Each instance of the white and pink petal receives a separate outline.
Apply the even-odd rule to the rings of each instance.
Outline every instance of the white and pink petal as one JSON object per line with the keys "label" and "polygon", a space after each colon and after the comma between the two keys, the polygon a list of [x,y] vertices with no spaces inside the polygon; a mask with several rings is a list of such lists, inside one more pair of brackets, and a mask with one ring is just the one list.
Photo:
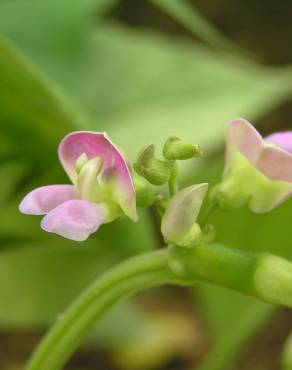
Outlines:
{"label": "white and pink petal", "polygon": [[275,145],[289,153],[292,154],[292,131],[288,131],[286,132],[277,132],[270,135],[264,139],[267,143]]}
{"label": "white and pink petal", "polygon": [[285,181],[286,182],[292,183],[292,155],[285,151],[279,148],[271,146],[265,146],[258,159],[255,167],[271,180]]}
{"label": "white and pink petal", "polygon": [[76,162],[84,153],[89,160],[95,157],[101,157],[103,161],[103,165],[99,176],[100,180],[105,182],[109,180],[114,184],[114,196],[125,214],[135,221],[137,217],[136,208],[136,196],[130,171],[126,161],[122,154],[107,136],[105,133],[85,131],[81,131],[77,132],[74,132],[66,136],[61,142],[58,150],[60,160],[65,170],[75,185],[77,181]]}
{"label": "white and pink petal", "polygon": [[232,155],[232,151],[236,150],[249,160],[251,163],[255,164],[260,154],[264,147],[264,141],[261,136],[258,132],[247,120],[240,118],[228,122],[225,133],[226,143],[226,165],[228,168]]}
{"label": "white and pink petal", "polygon": [[97,204],[89,201],[77,199],[79,200],[70,200],[60,205],[54,209],[44,217],[41,223],[41,226],[45,231],[57,234],[71,240],[78,241],[84,241],[93,233],[97,231],[101,224],[106,223],[108,214],[107,207],[103,204]]}
{"label": "white and pink petal", "polygon": [[61,204],[69,200],[74,199],[78,199],[79,195],[77,191],[73,185],[50,185],[37,188],[30,192],[24,197],[19,206],[19,210],[24,214],[37,215],[42,215],[46,214]]}

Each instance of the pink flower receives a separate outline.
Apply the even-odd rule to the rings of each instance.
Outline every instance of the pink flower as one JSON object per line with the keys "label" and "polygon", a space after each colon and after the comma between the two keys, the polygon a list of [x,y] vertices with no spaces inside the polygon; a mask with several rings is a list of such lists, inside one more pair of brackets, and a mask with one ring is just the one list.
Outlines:
{"label": "pink flower", "polygon": [[247,121],[243,119],[235,119],[228,124],[226,130],[226,156],[225,169],[222,183],[220,184],[217,192],[218,198],[221,202],[235,208],[247,202],[251,210],[258,212],[265,212],[270,210],[278,205],[292,195],[292,132],[285,132],[275,133],[263,139],[256,129]]}
{"label": "pink flower", "polygon": [[58,234],[66,238],[78,241],[86,240],[88,236],[96,231],[101,224],[110,222],[124,214],[133,220],[137,220],[136,205],[136,198],[131,176],[128,166],[123,156],[107,136],[103,133],[82,131],[69,134],[61,141],[58,150],[59,158],[73,185],[51,185],[38,188],[26,195],[20,204],[19,208],[22,213],[34,215],[45,215],[40,226],[46,231]]}

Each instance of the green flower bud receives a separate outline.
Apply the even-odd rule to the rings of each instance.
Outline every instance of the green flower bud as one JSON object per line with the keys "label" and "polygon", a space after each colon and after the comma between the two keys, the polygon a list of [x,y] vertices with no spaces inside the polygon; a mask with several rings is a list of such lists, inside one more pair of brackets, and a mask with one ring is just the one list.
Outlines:
{"label": "green flower bud", "polygon": [[194,246],[199,244],[202,237],[200,227],[196,222],[200,209],[209,185],[204,183],[191,186],[180,191],[170,200],[162,220],[161,229],[163,235],[166,242],[182,246]]}
{"label": "green flower bud", "polygon": [[199,145],[195,144],[190,144],[186,143],[179,138],[174,136],[170,136],[167,140],[164,145],[163,150],[163,155],[166,159],[171,160],[184,160],[189,159],[195,157],[200,157],[202,154]]}
{"label": "green flower bud", "polygon": [[154,189],[143,179],[136,176],[133,180],[136,193],[136,203],[138,207],[145,208],[150,206],[154,203],[156,195]]}
{"label": "green flower bud", "polygon": [[155,149],[154,145],[149,145],[143,150],[134,166],[134,168],[139,175],[147,179],[151,184],[156,185],[161,185],[166,184],[169,180],[172,174],[172,168],[171,164],[160,160],[155,157]]}

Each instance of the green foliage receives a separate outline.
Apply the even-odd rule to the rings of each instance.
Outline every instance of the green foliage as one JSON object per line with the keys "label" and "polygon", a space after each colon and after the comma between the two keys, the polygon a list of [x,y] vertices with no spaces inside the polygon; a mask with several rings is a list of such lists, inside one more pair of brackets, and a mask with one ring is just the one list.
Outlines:
{"label": "green foliage", "polygon": [[[0,42],[0,205],[3,216],[0,225],[0,327],[40,327],[51,321],[92,278],[120,259],[156,246],[157,242],[148,216],[142,213],[139,223],[134,225],[124,219],[104,227],[87,242],[80,246],[51,235],[47,235],[39,229],[39,219],[18,214],[17,204],[28,189],[48,183],[67,182],[57,160],[56,148],[61,137],[69,131],[80,129],[106,130],[118,144],[123,146],[133,160],[142,147],[151,143],[161,147],[166,138],[173,134],[201,145],[204,153],[212,151],[223,144],[223,128],[226,121],[239,115],[256,120],[290,96],[290,70],[265,68],[245,59],[229,59],[191,41],[169,38],[152,32],[136,31],[106,21],[103,16],[117,1],[32,1],[0,1],[0,32],[4,35]],[[260,327],[273,311],[272,307],[218,288],[201,285],[195,290],[201,298],[201,305],[206,315],[215,344],[202,369],[207,370],[225,369],[240,351],[240,347],[256,329]],[[218,214],[213,217],[219,243],[250,250],[267,250],[288,258],[292,258],[289,234],[291,215],[291,201],[268,214],[257,217],[245,209],[231,214]],[[181,2],[154,1],[210,44],[234,51],[233,47],[197,14]],[[184,169],[193,181],[218,180],[222,167],[222,158],[204,163],[204,170],[190,164]],[[104,333],[110,331],[110,324],[104,327]],[[77,105],[89,110],[86,114]],[[27,59],[33,60],[35,67]]]}
{"label": "green foliage", "polygon": [[173,17],[175,19],[187,29],[195,35],[199,37],[211,46],[216,48],[219,51],[223,49],[224,51],[228,51],[231,53],[237,53],[248,54],[242,50],[235,44],[234,44],[227,38],[222,34],[206,19],[197,10],[186,1],[180,0],[166,1],[168,0],[148,0]]}

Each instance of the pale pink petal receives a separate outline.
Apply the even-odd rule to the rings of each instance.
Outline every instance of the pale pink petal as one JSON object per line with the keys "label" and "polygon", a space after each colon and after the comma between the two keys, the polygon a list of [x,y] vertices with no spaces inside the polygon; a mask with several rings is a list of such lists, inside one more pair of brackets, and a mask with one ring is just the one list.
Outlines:
{"label": "pale pink petal", "polygon": [[50,185],[46,186],[40,187],[32,191],[26,195],[19,205],[19,209],[22,213],[34,215],[41,215],[46,214],[56,207],[62,203],[67,201],[71,199],[76,199],[79,197],[76,189],[71,185]]}
{"label": "pale pink petal", "polygon": [[264,146],[264,141],[261,136],[255,128],[247,121],[241,118],[238,118],[228,123],[226,130],[226,164],[228,167],[231,156],[231,153],[234,148],[236,149],[243,155],[252,163],[255,164]]}
{"label": "pale pink petal", "polygon": [[84,153],[87,155],[88,159],[99,156],[103,159],[103,167],[100,176],[102,180],[103,173],[107,173],[110,171],[115,174],[116,184],[116,193],[118,196],[118,201],[125,214],[134,220],[137,218],[136,210],[135,193],[131,175],[126,161],[120,152],[106,135],[105,133],[85,131],[81,131],[77,132],[74,132],[66,136],[61,142],[58,150],[60,160],[65,170],[73,182],[74,184],[76,180],[76,173],[75,168],[76,160]]}
{"label": "pale pink petal", "polygon": [[270,211],[279,205],[284,202],[292,196],[292,185],[289,190],[289,188],[288,188],[278,192],[277,194],[269,199],[268,200],[264,191],[260,195],[258,192],[257,196],[251,196],[249,203],[250,210],[256,213],[265,213]]}
{"label": "pale pink petal", "polygon": [[58,149],[59,158],[65,170],[73,182],[74,182],[76,174],[75,166],[78,158],[84,153],[87,155],[88,159],[98,156],[102,157],[104,169],[111,167],[114,163],[114,147],[104,133],[84,131],[79,131],[77,132],[73,132],[66,136],[61,142]]}
{"label": "pale pink petal", "polygon": [[265,142],[273,144],[292,154],[292,131],[289,131],[285,132],[277,132],[272,134],[265,138]]}
{"label": "pale pink petal", "polygon": [[275,147],[266,146],[262,152],[256,164],[256,168],[258,169],[269,178],[275,180],[279,180],[288,182],[292,182],[292,155],[285,151],[279,148]]}
{"label": "pale pink petal", "polygon": [[70,200],[60,205],[54,209],[44,217],[41,223],[41,226],[45,231],[55,233],[69,239],[77,241],[83,241],[87,239],[89,235],[95,232],[101,224],[105,222],[108,212],[106,206],[102,204],[98,204],[84,200],[78,200]]}
{"label": "pale pink petal", "polygon": [[208,183],[203,183],[201,184],[196,184],[183,189],[175,194],[169,202],[161,222],[161,230],[165,240],[174,243],[180,242],[189,232],[196,221],[206,194],[208,189]]}

